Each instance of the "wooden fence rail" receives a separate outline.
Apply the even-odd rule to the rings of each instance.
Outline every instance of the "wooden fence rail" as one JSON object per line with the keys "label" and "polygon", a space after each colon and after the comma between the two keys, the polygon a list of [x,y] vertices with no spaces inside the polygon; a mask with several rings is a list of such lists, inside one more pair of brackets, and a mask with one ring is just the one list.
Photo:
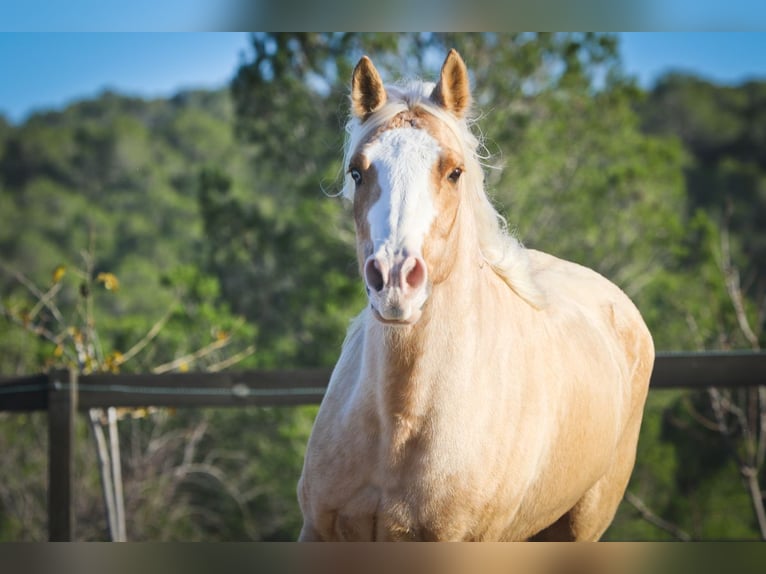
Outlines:
{"label": "wooden fence rail", "polygon": [[86,411],[92,408],[121,407],[232,407],[255,406],[292,406],[304,404],[319,404],[324,394],[331,373],[331,369],[298,369],[275,371],[266,370],[223,373],[118,374],[80,375],[75,383],[64,383],[61,373],[44,374],[15,378],[0,378],[0,411],[35,411],[48,409],[51,391],[64,392],[73,384],[77,385],[79,411]]}
{"label": "wooden fence rail", "polygon": [[[63,371],[20,377],[0,377],[0,411],[22,412],[47,410],[49,425],[49,476],[48,503],[50,540],[72,540],[74,536],[73,484],[74,426],[77,412],[93,408],[158,406],[163,407],[211,407],[292,406],[320,403],[331,374],[331,369],[296,369],[276,371],[267,370],[221,373],[129,374],[106,374],[78,375],[74,372]],[[717,352],[713,353],[658,353],[651,381],[651,389],[727,387],[766,385],[766,353],[746,352]]]}

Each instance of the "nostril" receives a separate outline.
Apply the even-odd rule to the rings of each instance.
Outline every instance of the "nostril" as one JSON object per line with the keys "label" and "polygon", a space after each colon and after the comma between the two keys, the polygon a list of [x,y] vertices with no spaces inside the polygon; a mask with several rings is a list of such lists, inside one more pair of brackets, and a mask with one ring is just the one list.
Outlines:
{"label": "nostril", "polygon": [[366,262],[364,270],[365,280],[369,288],[370,288],[377,292],[381,291],[384,286],[384,278],[378,262],[376,259],[371,257]]}
{"label": "nostril", "polygon": [[406,268],[405,281],[407,286],[411,289],[418,289],[425,283],[426,277],[426,269],[424,261],[418,257],[411,258],[411,262]]}

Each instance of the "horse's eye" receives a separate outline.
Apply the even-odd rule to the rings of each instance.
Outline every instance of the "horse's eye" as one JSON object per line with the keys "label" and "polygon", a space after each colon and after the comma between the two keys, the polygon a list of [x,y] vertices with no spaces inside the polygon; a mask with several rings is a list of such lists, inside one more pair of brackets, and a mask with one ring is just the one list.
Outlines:
{"label": "horse's eye", "polygon": [[449,174],[448,178],[450,182],[455,183],[457,182],[463,172],[462,168],[456,168]]}
{"label": "horse's eye", "polygon": [[349,168],[349,173],[356,184],[358,185],[360,184],[362,180],[362,176],[359,170],[355,168]]}

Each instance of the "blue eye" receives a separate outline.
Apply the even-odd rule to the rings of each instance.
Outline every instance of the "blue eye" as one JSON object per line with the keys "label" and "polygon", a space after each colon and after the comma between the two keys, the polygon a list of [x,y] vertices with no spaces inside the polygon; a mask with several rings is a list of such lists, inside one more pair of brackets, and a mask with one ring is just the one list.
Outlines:
{"label": "blue eye", "polygon": [[349,168],[349,173],[356,184],[358,185],[360,184],[362,180],[362,176],[359,170],[355,168]]}

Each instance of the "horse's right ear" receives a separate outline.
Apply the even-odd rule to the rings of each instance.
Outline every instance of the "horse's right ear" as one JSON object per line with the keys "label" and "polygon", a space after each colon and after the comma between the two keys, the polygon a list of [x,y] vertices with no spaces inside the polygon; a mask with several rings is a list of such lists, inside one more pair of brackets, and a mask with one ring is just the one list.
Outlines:
{"label": "horse's right ear", "polygon": [[367,56],[363,56],[358,63],[355,68],[352,75],[352,88],[351,93],[352,113],[358,118],[363,121],[371,114],[378,110],[385,104],[387,97],[381,77],[371,61]]}

